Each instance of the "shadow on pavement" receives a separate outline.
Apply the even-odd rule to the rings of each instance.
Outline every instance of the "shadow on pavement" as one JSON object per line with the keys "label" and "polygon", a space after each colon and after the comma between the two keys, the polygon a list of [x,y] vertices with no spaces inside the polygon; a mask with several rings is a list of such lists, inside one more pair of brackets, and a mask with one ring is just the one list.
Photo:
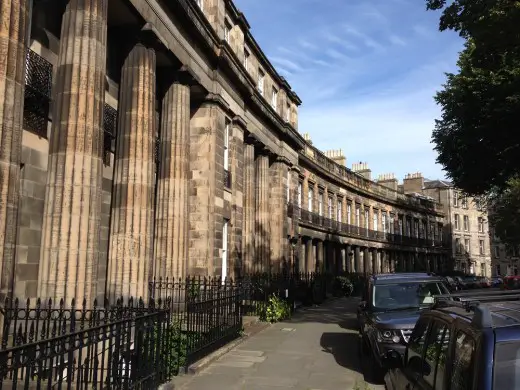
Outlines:
{"label": "shadow on pavement", "polygon": [[330,332],[328,333],[323,333],[321,337],[320,342],[323,352],[329,353],[333,355],[337,364],[348,369],[362,374],[362,368],[359,357],[359,342],[357,333],[350,333],[340,332],[334,333]]}
{"label": "shadow on pavement", "polygon": [[[296,311],[291,319],[286,322],[295,323],[308,323],[312,322],[316,323],[333,324],[338,324],[340,325],[344,323],[351,324],[356,318],[356,311],[359,299],[347,297],[349,298],[342,298],[326,301],[319,306],[306,307]],[[346,326],[345,329],[349,329]]]}

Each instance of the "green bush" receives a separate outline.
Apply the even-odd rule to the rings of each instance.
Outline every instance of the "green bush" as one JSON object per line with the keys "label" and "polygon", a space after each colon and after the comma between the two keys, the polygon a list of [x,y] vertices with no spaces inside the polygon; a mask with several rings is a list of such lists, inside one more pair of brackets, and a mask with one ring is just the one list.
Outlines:
{"label": "green bush", "polygon": [[288,303],[273,293],[269,298],[268,302],[262,305],[260,312],[260,320],[266,322],[273,323],[281,321],[290,318],[291,314],[291,309]]}
{"label": "green bush", "polygon": [[340,297],[343,296],[348,296],[352,295],[354,289],[354,285],[353,284],[348,277],[344,276],[337,276],[334,282],[334,289],[335,295]]}

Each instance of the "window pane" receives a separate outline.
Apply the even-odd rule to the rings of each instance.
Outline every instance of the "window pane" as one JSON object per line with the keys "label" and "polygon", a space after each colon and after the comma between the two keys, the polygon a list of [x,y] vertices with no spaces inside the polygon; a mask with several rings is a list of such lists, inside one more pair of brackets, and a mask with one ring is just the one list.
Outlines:
{"label": "window pane", "polygon": [[452,375],[452,390],[468,390],[473,389],[473,364],[475,345],[474,341],[464,332],[459,331],[456,336],[456,341]]}
{"label": "window pane", "polygon": [[[429,385],[433,387],[435,382],[436,373],[438,362],[441,367],[441,371],[444,371],[445,359],[445,353],[442,357],[444,360],[444,364],[440,359],[440,353],[443,346],[444,334],[447,328],[445,324],[435,323],[432,327],[425,350],[425,360],[430,366],[431,370],[429,375],[424,377],[424,379]],[[441,379],[442,382],[442,376]]]}
{"label": "window pane", "polygon": [[515,389],[520,388],[520,342],[510,342],[508,343],[498,343],[496,347],[494,373],[494,389],[499,390]]}
{"label": "window pane", "polygon": [[409,362],[412,357],[417,356],[421,357],[423,350],[428,329],[429,322],[425,320],[420,320],[417,324],[411,336],[409,341],[409,345],[407,351],[407,362]]}

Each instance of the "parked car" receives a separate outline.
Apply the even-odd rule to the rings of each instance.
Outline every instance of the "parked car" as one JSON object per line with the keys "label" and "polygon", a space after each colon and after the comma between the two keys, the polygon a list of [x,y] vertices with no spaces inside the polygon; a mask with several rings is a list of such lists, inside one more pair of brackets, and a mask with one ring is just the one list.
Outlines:
{"label": "parked car", "polygon": [[385,360],[388,371],[385,377],[386,390],[412,389],[417,390],[507,390],[520,388],[520,370],[516,369],[520,348],[520,292],[487,291],[469,295],[465,293],[436,298],[437,302],[428,310],[423,311],[414,329],[403,357],[400,351],[388,351]]}
{"label": "parked car", "polygon": [[459,285],[455,279],[449,276],[447,276],[444,278],[446,285],[451,292],[460,290]]}
{"label": "parked car", "polygon": [[487,288],[491,287],[491,283],[489,279],[489,278],[482,276],[478,276],[477,278],[476,276],[477,286],[477,287],[482,288]]}
{"label": "parked car", "polygon": [[362,293],[362,301],[359,306],[358,313],[358,321],[361,339],[360,350],[363,359],[367,359],[371,372],[366,374],[376,381],[381,380],[384,372],[383,359],[388,350],[392,350],[404,353],[406,345],[421,311],[433,303],[435,295],[448,294],[450,290],[445,286],[444,278],[427,273],[397,273],[373,275],[369,278]]}
{"label": "parked car", "polygon": [[455,276],[454,279],[456,281],[459,290],[467,289],[467,286],[464,280],[461,276]]}
{"label": "parked car", "polygon": [[474,276],[467,276],[463,278],[463,280],[466,286],[466,288],[471,289],[480,287],[478,285],[477,278]]}
{"label": "parked car", "polygon": [[501,277],[497,276],[498,277],[492,277],[491,280],[491,286],[494,287],[501,287],[503,283],[503,279]]}
{"label": "parked car", "polygon": [[504,277],[503,282],[501,288],[505,290],[513,290],[520,289],[520,276],[514,275],[512,276],[508,276]]}

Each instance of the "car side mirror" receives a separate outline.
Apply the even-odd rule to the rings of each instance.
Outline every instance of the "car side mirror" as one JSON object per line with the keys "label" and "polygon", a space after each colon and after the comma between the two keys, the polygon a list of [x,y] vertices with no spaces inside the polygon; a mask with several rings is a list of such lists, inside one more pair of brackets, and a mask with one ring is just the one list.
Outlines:
{"label": "car side mirror", "polygon": [[408,366],[411,371],[422,376],[429,376],[431,373],[431,366],[423,359],[419,356],[415,356],[409,359]]}
{"label": "car side mirror", "polygon": [[362,311],[366,310],[367,306],[367,302],[365,301],[361,301],[359,304],[358,308],[361,312]]}
{"label": "car side mirror", "polygon": [[402,358],[400,353],[395,350],[389,350],[385,355],[383,361],[384,366],[388,369],[392,369],[401,368],[402,366]]}

